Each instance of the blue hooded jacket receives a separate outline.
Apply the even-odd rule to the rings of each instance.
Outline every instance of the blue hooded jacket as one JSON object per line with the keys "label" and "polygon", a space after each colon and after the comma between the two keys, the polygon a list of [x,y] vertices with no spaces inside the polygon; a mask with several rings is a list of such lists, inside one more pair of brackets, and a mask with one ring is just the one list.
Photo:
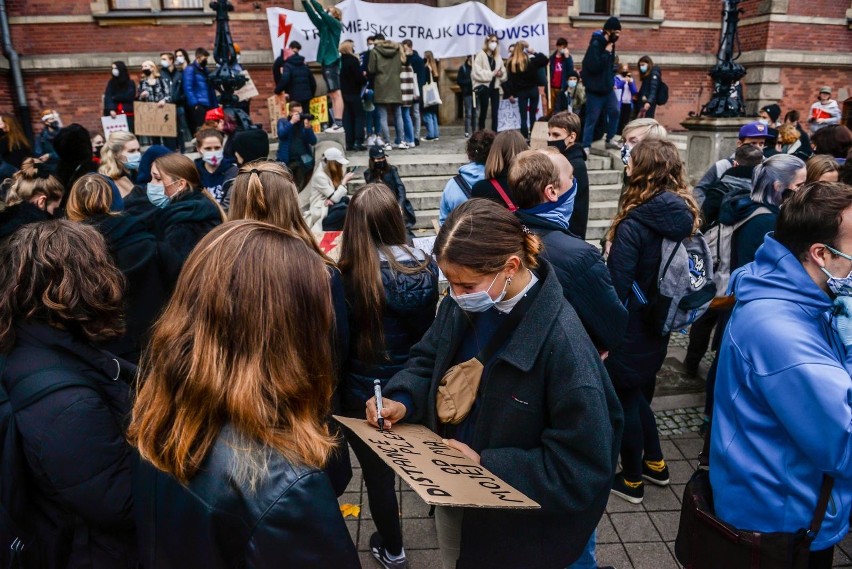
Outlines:
{"label": "blue hooded jacket", "polygon": [[738,300],[720,346],[712,430],[710,472],[716,513],[721,519],[741,529],[769,532],[791,532],[810,527],[824,472],[836,479],[821,530],[811,545],[811,550],[825,549],[840,541],[848,533],[852,490],[852,361],[832,325],[832,299],[815,284],[798,259],[769,233],[753,261],[732,275],[731,289]]}
{"label": "blue hooded jacket", "polygon": [[[454,177],[447,182],[443,191],[440,204],[439,223],[443,225],[451,211],[469,199]],[[472,188],[475,183],[485,179],[485,165],[474,162],[470,162],[460,167],[458,172],[462,177]]]}

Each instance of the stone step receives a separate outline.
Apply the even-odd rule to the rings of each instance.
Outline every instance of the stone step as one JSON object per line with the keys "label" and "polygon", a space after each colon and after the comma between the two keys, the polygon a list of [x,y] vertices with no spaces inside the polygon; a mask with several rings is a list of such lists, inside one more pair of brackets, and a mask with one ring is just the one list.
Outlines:
{"label": "stone step", "polygon": [[618,200],[612,201],[599,201],[597,202],[593,201],[590,203],[589,214],[589,220],[611,220],[616,215],[618,208]]}
{"label": "stone step", "polygon": [[590,203],[594,203],[596,202],[617,200],[619,199],[622,187],[620,183],[616,184],[600,185],[592,185],[590,188]]}
{"label": "stone step", "polygon": [[[441,193],[450,177],[445,175],[435,176],[403,177],[402,180],[409,198],[418,193],[427,192],[436,192]],[[362,176],[361,178],[351,181],[348,185],[348,189],[350,194],[360,187],[365,184]]]}
{"label": "stone step", "polygon": [[[405,154],[406,151],[393,151],[387,153],[390,164],[398,168],[400,175],[403,179],[424,176],[441,176],[447,179],[457,174],[460,167],[469,161],[464,154],[437,154],[433,155],[413,154]],[[368,156],[366,152],[350,153],[350,166],[355,166],[359,168],[359,177],[363,180],[363,171],[368,165]]]}
{"label": "stone step", "polygon": [[441,200],[442,192],[440,191],[428,192],[415,192],[407,195],[408,198],[416,212],[424,211],[434,209],[439,209]]}
{"label": "stone step", "polygon": [[586,239],[591,242],[599,241],[608,230],[611,224],[611,220],[607,219],[603,220],[594,220],[590,219],[587,226]]}
{"label": "stone step", "polygon": [[433,219],[437,220],[439,215],[439,209],[434,209],[420,210],[416,211],[416,220],[415,229],[430,230],[434,235],[434,231],[432,221]]}
{"label": "stone step", "polygon": [[594,170],[588,172],[590,186],[595,187],[593,186],[621,184],[622,180],[622,176],[621,172],[614,170]]}

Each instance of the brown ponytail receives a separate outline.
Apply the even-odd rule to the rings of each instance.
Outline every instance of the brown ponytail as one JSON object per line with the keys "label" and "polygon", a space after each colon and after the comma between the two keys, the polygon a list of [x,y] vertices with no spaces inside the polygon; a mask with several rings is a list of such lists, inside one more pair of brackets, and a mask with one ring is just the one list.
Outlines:
{"label": "brown ponytail", "polygon": [[524,268],[533,269],[538,267],[538,256],[542,249],[542,244],[539,238],[522,225],[515,216],[504,207],[490,200],[476,198],[467,201],[453,211],[443,226],[436,240],[433,251],[440,264],[444,262],[459,265],[483,275],[495,273],[503,269],[508,259],[513,256],[520,257]]}

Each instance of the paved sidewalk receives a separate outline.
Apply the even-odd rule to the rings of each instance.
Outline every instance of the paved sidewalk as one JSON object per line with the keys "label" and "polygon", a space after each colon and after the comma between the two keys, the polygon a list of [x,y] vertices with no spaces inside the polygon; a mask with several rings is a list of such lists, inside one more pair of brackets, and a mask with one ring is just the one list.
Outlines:
{"label": "paved sidewalk", "polygon": [[[674,557],[674,545],[679,521],[680,501],[684,487],[697,464],[697,456],[704,442],[694,431],[683,434],[662,437],[662,447],[671,472],[672,484],[664,488],[647,485],[643,504],[637,506],[615,497],[611,497],[606,511],[598,527],[598,563],[603,566],[610,565],[618,569],[676,569],[680,567]],[[401,485],[398,491],[402,516],[402,525],[405,547],[412,569],[441,569],[434,523],[428,516],[429,507],[407,486]],[[352,454],[355,471],[354,478],[339,502],[362,506],[359,519],[346,518],[351,535],[357,545],[364,569],[380,567],[368,551],[368,541],[375,528],[370,515],[360,469]],[[847,537],[836,551],[834,567],[852,567],[852,538]],[[693,414],[692,409],[684,409],[683,414]],[[664,417],[658,411],[658,420]]]}

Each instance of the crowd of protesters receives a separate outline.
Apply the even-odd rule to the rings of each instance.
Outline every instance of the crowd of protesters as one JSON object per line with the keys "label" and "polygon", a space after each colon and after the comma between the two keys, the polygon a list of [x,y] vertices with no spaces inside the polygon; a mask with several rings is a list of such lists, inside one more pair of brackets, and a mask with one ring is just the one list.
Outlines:
{"label": "crowd of protesters", "polygon": [[[347,444],[360,463],[376,532],[369,537],[370,554],[385,568],[409,567],[393,470],[361,440],[335,425],[331,413],[362,419],[391,430],[400,423],[420,424],[542,506],[537,512],[441,506],[433,514],[444,569],[472,567],[595,568],[596,530],[610,495],[641,505],[647,483],[665,487],[672,482],[651,405],[671,336],[658,320],[665,246],[725,234],[730,283],[692,324],[685,366],[693,375],[711,343],[715,354],[707,379],[706,426],[716,516],[737,528],[765,533],[807,529],[819,497],[827,492],[833,505],[807,543],[810,569],[830,568],[835,545],[848,533],[852,498],[852,363],[852,179],[847,161],[852,143],[829,87],[822,87],[803,127],[799,114],[770,104],[740,130],[735,152],[713,164],[694,188],[687,183],[686,165],[654,113],[669,97],[660,69],[647,55],[639,59],[640,86],[614,54],[621,23],[612,17],[593,35],[579,74],[563,38],[549,57],[519,40],[504,63],[494,35],[459,70],[468,161],[445,185],[440,204],[440,229],[431,252],[412,245],[416,215],[390,151],[405,149],[439,138],[437,87],[442,72],[434,55],[372,35],[362,55],[341,34],[340,11],[303,0],[320,34],[320,64],[331,102],[330,134],[344,133],[345,144],[318,151],[309,106],[318,86],[295,41],[274,63],[275,92],[288,96],[288,114],[278,119],[275,160],[264,129],[239,127],[229,110],[220,108],[207,71],[209,52],[177,50],[143,63],[138,83],[118,60],[104,93],[104,114],[134,119],[134,102],[172,103],[179,109],[177,137],[155,139],[120,131],[104,138],[46,108],[33,146],[14,117],[0,115],[0,171],[4,176],[0,214],[0,425],[0,499],[17,498],[2,505],[0,561],[27,567],[360,567],[359,558],[337,503],[353,474]],[[600,249],[586,241],[591,195],[586,161],[592,141],[600,138],[626,166],[618,208]],[[497,133],[497,110],[503,97],[519,102],[522,127]],[[540,102],[547,110],[547,148],[535,150],[528,145]],[[368,149],[369,165],[357,190],[346,153]],[[317,233],[342,229],[339,253],[333,260],[318,244]],[[446,392],[472,379],[480,385],[468,398],[447,403]],[[376,381],[384,392],[381,411],[373,394]],[[196,159],[183,154],[192,141]]]}

